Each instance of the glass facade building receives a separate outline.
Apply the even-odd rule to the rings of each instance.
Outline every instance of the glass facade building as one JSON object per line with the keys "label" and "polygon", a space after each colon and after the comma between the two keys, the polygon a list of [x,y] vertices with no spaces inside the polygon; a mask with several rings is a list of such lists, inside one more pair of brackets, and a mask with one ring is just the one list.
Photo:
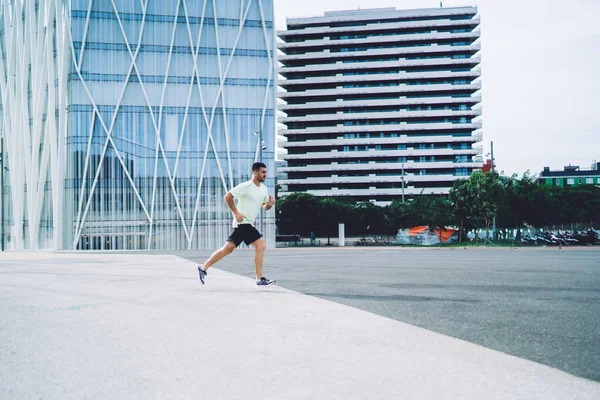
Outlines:
{"label": "glass facade building", "polygon": [[423,194],[442,195],[448,193],[455,180],[468,177],[473,171],[482,167],[481,97],[480,44],[479,20],[477,7],[458,7],[405,10],[390,8],[326,12],[323,16],[287,19],[287,30],[278,32],[281,67],[278,72],[283,78],[278,83],[283,90],[278,96],[286,103],[279,108],[286,114],[279,121],[287,126],[279,132],[288,139],[282,144],[288,152],[283,156],[288,165],[280,170],[288,176],[279,182],[283,188],[281,194],[302,191],[321,196],[343,196],[385,204],[397,199]]}
{"label": "glass facade building", "polygon": [[[251,177],[251,164],[260,157],[272,173],[265,183],[274,195],[275,76],[273,0],[122,0],[108,1],[86,0],[1,0],[0,39],[2,58],[0,65],[1,119],[5,163],[4,212],[8,248],[107,249],[207,249],[220,247],[230,232],[232,217],[222,198],[230,188]],[[268,211],[261,224],[268,246],[275,246],[274,210]]]}

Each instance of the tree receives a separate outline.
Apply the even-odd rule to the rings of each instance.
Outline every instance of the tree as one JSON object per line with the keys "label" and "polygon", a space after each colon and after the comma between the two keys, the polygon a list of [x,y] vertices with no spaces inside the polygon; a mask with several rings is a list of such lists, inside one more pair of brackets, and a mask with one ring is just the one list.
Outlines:
{"label": "tree", "polygon": [[489,233],[489,227],[498,210],[500,202],[504,199],[505,195],[504,185],[498,173],[494,171],[487,173],[476,171],[470,176],[468,180],[460,180],[456,181],[450,191],[450,197],[456,217],[460,219],[461,229],[469,227],[470,228],[477,226],[481,222],[485,223],[487,237]]}
{"label": "tree", "polygon": [[325,197],[320,199],[317,206],[316,230],[321,234],[327,235],[327,244],[330,245],[330,237],[336,234],[339,223],[347,221],[350,215],[351,209],[349,205],[345,203],[329,197]]}
{"label": "tree", "polygon": [[277,227],[280,234],[300,234],[306,236],[310,235],[311,231],[315,230],[317,222],[317,211],[319,200],[316,196],[306,193],[298,192],[286,196],[278,200],[277,205]]}
{"label": "tree", "polygon": [[381,233],[385,231],[386,223],[386,216],[383,208],[367,201],[359,202],[351,206],[349,224],[350,222],[350,230],[351,234],[358,234],[365,235],[373,233]]}
{"label": "tree", "polygon": [[385,207],[385,213],[387,225],[386,231],[390,233],[396,233],[398,229],[403,228],[407,228],[411,226],[412,216],[412,211],[410,207],[410,202],[400,202],[396,200],[393,200],[390,205]]}
{"label": "tree", "polygon": [[460,228],[459,241],[462,241],[462,235],[464,231],[472,229],[478,226],[480,221],[479,217],[475,211],[475,201],[476,195],[474,186],[470,184],[468,180],[457,180],[455,182],[450,190],[449,195],[455,217]]}
{"label": "tree", "polygon": [[526,172],[519,180],[516,175],[509,177],[499,177],[504,188],[504,192],[498,204],[498,226],[505,227],[519,227],[532,224],[533,220],[537,219],[536,206],[536,199],[540,190],[540,186],[537,181],[536,177]]}

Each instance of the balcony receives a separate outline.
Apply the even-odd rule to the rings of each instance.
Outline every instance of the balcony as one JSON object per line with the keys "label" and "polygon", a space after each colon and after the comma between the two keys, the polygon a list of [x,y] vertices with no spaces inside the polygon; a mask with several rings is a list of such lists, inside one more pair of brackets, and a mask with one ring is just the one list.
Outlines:
{"label": "balcony", "polygon": [[340,85],[345,84],[370,82],[377,83],[390,81],[397,82],[401,85],[407,85],[411,81],[427,79],[446,79],[450,80],[462,78],[466,80],[474,80],[481,76],[481,70],[453,72],[449,70],[447,71],[441,71],[413,73],[403,71],[398,73],[380,74],[353,75],[341,76],[320,77],[299,79],[281,80],[278,83],[280,87],[288,88],[293,87],[300,88],[308,86],[315,86],[321,84],[333,84]]}
{"label": "balcony", "polygon": [[[456,118],[463,117],[474,118],[482,114],[480,109],[472,109],[470,110],[419,110],[411,111],[381,112],[359,113],[316,114],[300,117],[279,117],[278,122],[285,124],[293,122],[300,122],[304,123],[315,122],[328,122],[333,120],[339,123],[346,121],[354,121],[358,120],[363,121],[371,120],[394,119],[433,118]],[[406,121],[397,124],[402,126]]]}
{"label": "balcony", "polygon": [[[367,196],[371,198],[378,196],[396,196],[400,197],[402,193],[402,189],[394,188],[396,189],[389,188],[383,189],[369,188],[367,189],[334,189],[312,190],[306,190],[307,193],[322,197],[329,196],[327,197],[343,196],[348,197]],[[447,188],[443,187],[439,188],[418,188],[408,187],[404,189],[404,195],[409,196],[424,194],[448,194],[451,186],[450,184]],[[291,192],[279,192],[280,197],[293,193]]]}
{"label": "balcony", "polygon": [[281,99],[296,98],[302,98],[311,97],[315,98],[327,96],[340,98],[339,97],[355,95],[368,96],[375,96],[379,94],[397,94],[400,96],[404,96],[417,93],[438,92],[450,95],[454,92],[461,91],[467,91],[474,92],[481,89],[481,82],[476,82],[469,84],[458,85],[446,84],[418,85],[389,86],[383,87],[342,88],[322,89],[300,91],[298,92],[281,92],[278,94]]}
{"label": "balcony", "polygon": [[[371,183],[375,185],[385,183],[400,183],[403,181],[401,174],[390,176],[382,176],[375,174],[370,174],[367,176],[341,177],[340,176],[324,177],[311,177],[296,179],[291,179],[287,178],[278,181],[278,183],[288,185],[309,185],[320,184],[333,186],[342,184],[363,183]],[[458,178],[453,174],[437,174],[421,175],[405,173],[404,180],[406,188],[416,182],[449,182],[449,187]]]}
{"label": "balcony", "polygon": [[377,125],[345,126],[308,128],[298,129],[281,129],[279,133],[285,136],[291,134],[297,135],[314,134],[357,133],[380,132],[407,132],[408,135],[411,131],[449,130],[474,130],[482,127],[482,121],[474,121],[470,123],[459,124],[447,123],[401,124]]}
{"label": "balcony", "polygon": [[289,67],[283,66],[278,69],[278,73],[285,76],[286,73],[297,72],[314,72],[349,71],[379,68],[398,68],[402,69],[411,67],[456,66],[474,66],[480,64],[481,60],[480,56],[476,55],[469,58],[463,59],[452,59],[448,58],[430,59],[401,60],[393,61],[370,61],[347,63],[340,61],[336,63],[312,65],[308,65],[299,67]]}
{"label": "balcony", "polygon": [[323,51],[319,52],[309,53],[294,55],[280,55],[277,60],[284,64],[288,61],[327,60],[344,60],[360,58],[386,56],[408,57],[416,55],[450,53],[469,52],[473,54],[481,50],[481,43],[472,43],[474,44],[462,46],[446,46],[448,45],[415,47],[382,49],[375,49],[362,51],[336,52]]}
{"label": "balcony", "polygon": [[473,168],[480,168],[484,165],[480,162],[470,161],[455,162],[451,161],[418,162],[410,161],[403,163],[398,162],[394,163],[378,163],[371,161],[367,163],[349,164],[340,164],[333,162],[330,164],[325,164],[301,166],[289,166],[278,169],[279,172],[297,172],[320,171],[330,172],[337,171],[356,171],[399,170],[403,168],[406,170],[417,169],[424,169],[426,170],[431,168],[440,169]]}
{"label": "balcony", "polygon": [[[288,37],[323,34],[327,36],[332,34],[348,32],[357,33],[373,31],[397,31],[403,29],[411,29],[430,28],[434,29],[441,28],[445,28],[462,26],[473,27],[480,24],[480,17],[475,17],[468,20],[445,20],[413,21],[384,23],[380,24],[375,21],[371,24],[363,26],[339,27],[331,27],[327,26],[321,27],[308,27],[303,29],[285,30],[277,31],[277,36],[283,39]],[[294,18],[287,22],[293,27]],[[298,19],[299,23],[302,19]]]}
{"label": "balcony", "polygon": [[326,38],[307,40],[300,42],[278,43],[278,49],[285,53],[286,50],[291,49],[313,48],[322,51],[325,49],[335,48],[345,46],[350,46],[374,44],[383,44],[388,43],[390,44],[406,42],[434,42],[442,40],[477,40],[480,36],[480,30],[475,30],[470,32],[454,33],[446,32],[424,33],[410,34],[402,35],[396,34],[380,36],[368,36],[365,38],[360,38],[336,40],[332,40],[328,37]]}
{"label": "balcony", "polygon": [[436,149],[415,149],[393,150],[392,149],[380,150],[373,149],[360,151],[340,151],[312,152],[304,154],[287,154],[285,158],[287,160],[317,159],[330,160],[335,160],[351,158],[368,158],[371,160],[375,160],[379,158],[392,157],[403,157],[426,156],[428,157],[437,156],[473,155],[477,153],[477,149],[457,149],[440,148]]}
{"label": "balcony", "polygon": [[452,143],[456,142],[459,143],[466,142],[470,143],[482,141],[481,137],[477,138],[473,136],[465,136],[455,137],[446,135],[422,137],[423,136],[410,136],[402,135],[402,136],[390,138],[391,137],[383,138],[379,137],[365,138],[346,138],[324,139],[314,139],[297,142],[285,142],[280,145],[285,148],[320,147],[329,147],[347,145],[376,145],[397,144],[444,143],[448,142]]}
{"label": "balcony", "polygon": [[320,101],[301,104],[282,104],[277,108],[281,111],[285,112],[289,110],[316,110],[331,109],[332,112],[342,111],[349,108],[369,108],[391,106],[423,105],[452,104],[476,104],[482,101],[482,95],[473,95],[469,97],[454,98],[447,96],[442,96],[430,98],[404,98],[384,100],[374,100]]}

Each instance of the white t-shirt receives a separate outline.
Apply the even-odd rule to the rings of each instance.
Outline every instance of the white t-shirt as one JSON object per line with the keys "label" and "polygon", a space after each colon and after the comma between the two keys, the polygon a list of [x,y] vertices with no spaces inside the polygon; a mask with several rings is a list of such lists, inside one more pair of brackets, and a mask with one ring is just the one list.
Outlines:
{"label": "white t-shirt", "polygon": [[234,216],[233,220],[233,224],[234,229],[239,224],[253,224],[260,211],[260,207],[269,200],[268,191],[267,187],[261,183],[260,186],[256,186],[252,180],[241,183],[229,191],[237,201],[236,207],[239,212],[245,216],[244,220],[238,223]]}

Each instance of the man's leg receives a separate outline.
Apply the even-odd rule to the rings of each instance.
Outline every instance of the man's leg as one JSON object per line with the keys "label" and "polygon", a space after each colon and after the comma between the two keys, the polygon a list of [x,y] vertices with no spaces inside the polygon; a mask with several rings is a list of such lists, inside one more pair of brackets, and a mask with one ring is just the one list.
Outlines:
{"label": "man's leg", "polygon": [[262,272],[263,267],[264,253],[266,248],[266,244],[263,238],[260,238],[250,244],[255,248],[255,259],[256,279],[258,280],[263,277]]}
{"label": "man's leg", "polygon": [[233,241],[227,241],[223,247],[215,251],[207,261],[203,265],[204,272],[210,267],[219,261],[224,257],[232,253],[237,247]]}

